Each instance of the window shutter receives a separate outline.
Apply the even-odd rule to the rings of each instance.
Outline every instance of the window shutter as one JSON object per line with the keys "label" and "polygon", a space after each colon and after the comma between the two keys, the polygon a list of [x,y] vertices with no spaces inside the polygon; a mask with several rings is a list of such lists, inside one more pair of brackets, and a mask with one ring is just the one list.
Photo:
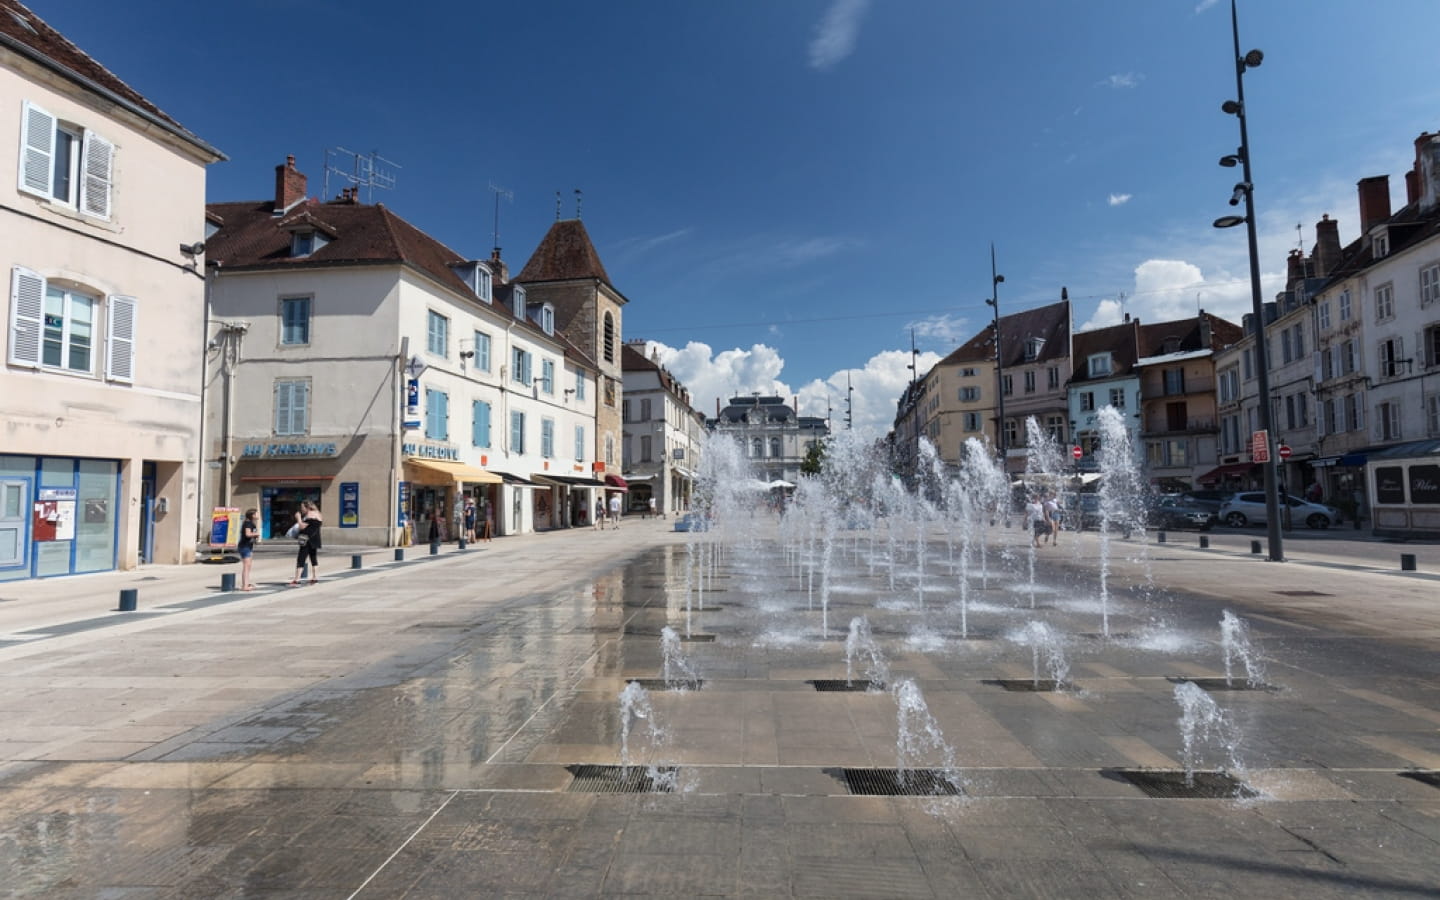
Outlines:
{"label": "window shutter", "polygon": [[81,211],[88,215],[107,220],[111,218],[111,203],[114,145],[108,140],[93,132],[87,130],[84,135],[82,155],[82,179],[80,205]]}
{"label": "window shutter", "polygon": [[304,435],[309,433],[308,402],[309,382],[296,382],[293,387],[294,395],[292,402],[292,422],[295,434]]}
{"label": "window shutter", "polygon": [[278,435],[283,435],[291,433],[290,428],[291,409],[290,386],[287,382],[277,382],[275,386],[275,411],[274,432]]}
{"label": "window shutter", "polygon": [[12,274],[11,311],[9,360],[12,364],[36,368],[40,367],[43,302],[46,290],[46,280],[38,273],[16,266]]}
{"label": "window shutter", "polygon": [[442,440],[448,440],[448,394],[442,392],[438,394],[440,415],[437,427],[439,431],[438,437]]}
{"label": "window shutter", "polygon": [[18,186],[21,191],[46,197],[50,196],[56,122],[53,116],[41,108],[25,102],[22,123],[22,154]]}
{"label": "window shutter", "polygon": [[108,298],[106,369],[106,376],[108,380],[132,383],[133,377],[135,330],[135,320],[138,302],[133,297],[113,295]]}

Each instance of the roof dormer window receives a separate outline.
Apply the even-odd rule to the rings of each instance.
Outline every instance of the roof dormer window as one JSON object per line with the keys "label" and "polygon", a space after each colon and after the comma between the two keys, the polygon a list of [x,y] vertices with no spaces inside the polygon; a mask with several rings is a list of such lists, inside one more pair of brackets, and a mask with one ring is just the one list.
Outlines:
{"label": "roof dormer window", "polygon": [[1095,377],[1106,376],[1110,374],[1112,369],[1112,362],[1110,353],[1103,353],[1099,354],[1094,354],[1088,357],[1088,366],[1089,376],[1093,378]]}
{"label": "roof dormer window", "polygon": [[1045,343],[1044,338],[1035,337],[1025,340],[1025,362],[1033,361],[1037,359]]}
{"label": "roof dormer window", "polygon": [[1383,258],[1387,256],[1389,251],[1388,231],[1384,230],[1380,230],[1375,233],[1372,243],[1373,253],[1373,258],[1378,259]]}
{"label": "roof dormer window", "polygon": [[526,293],[524,287],[516,284],[513,289],[512,298],[512,310],[514,315],[518,318],[522,319],[526,318]]}
{"label": "roof dormer window", "polygon": [[1162,343],[1162,353],[1166,354],[1170,354],[1179,352],[1181,348],[1181,340],[1177,337],[1166,337]]}
{"label": "roof dormer window", "polygon": [[451,265],[451,270],[477,298],[486,303],[492,303],[492,274],[487,265],[479,261],[467,261],[462,263]]}
{"label": "roof dormer window", "polygon": [[550,303],[546,303],[541,306],[539,323],[543,331],[548,335],[553,335],[555,327],[555,316],[553,307]]}
{"label": "roof dormer window", "polygon": [[316,232],[311,231],[297,231],[292,234],[291,256],[298,258],[306,257],[312,254],[317,248]]}

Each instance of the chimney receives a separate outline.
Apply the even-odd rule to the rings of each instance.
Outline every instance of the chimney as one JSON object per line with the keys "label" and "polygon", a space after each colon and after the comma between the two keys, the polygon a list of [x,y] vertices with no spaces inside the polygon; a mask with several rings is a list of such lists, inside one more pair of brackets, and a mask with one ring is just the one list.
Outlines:
{"label": "chimney", "polygon": [[1068,301],[1068,291],[1066,287],[1062,285],[1060,297],[1061,301]]}
{"label": "chimney", "polygon": [[1198,313],[1198,319],[1200,342],[1201,349],[1212,349],[1212,331],[1210,319],[1201,308]]}
{"label": "chimney", "polygon": [[1312,255],[1314,263],[1316,277],[1324,277],[1334,272],[1339,263],[1341,247],[1338,234],[1338,221],[1330,219],[1326,213],[1316,225],[1317,241]]}
{"label": "chimney", "polygon": [[501,251],[499,247],[492,248],[492,255],[489,261],[489,267],[492,273],[492,277],[495,283],[500,284],[508,284],[510,279],[509,277],[508,266],[501,258]]}
{"label": "chimney", "polygon": [[1359,204],[1360,226],[1362,235],[1368,233],[1372,227],[1391,218],[1391,207],[1388,175],[1365,177],[1357,183]]}
{"label": "chimney", "polygon": [[295,168],[295,156],[289,155],[285,164],[276,167],[274,213],[281,214],[306,198],[307,178]]}
{"label": "chimney", "polygon": [[1435,207],[1440,198],[1440,135],[1425,132],[1415,140],[1416,154],[1415,171],[1417,175],[1417,190],[1420,212],[1427,212]]}
{"label": "chimney", "polygon": [[1419,198],[1419,176],[1417,171],[1413,168],[1405,173],[1406,201],[1407,205],[1416,203]]}
{"label": "chimney", "polygon": [[1287,258],[1287,289],[1292,289],[1294,284],[1304,278],[1304,257],[1301,250],[1291,250]]}

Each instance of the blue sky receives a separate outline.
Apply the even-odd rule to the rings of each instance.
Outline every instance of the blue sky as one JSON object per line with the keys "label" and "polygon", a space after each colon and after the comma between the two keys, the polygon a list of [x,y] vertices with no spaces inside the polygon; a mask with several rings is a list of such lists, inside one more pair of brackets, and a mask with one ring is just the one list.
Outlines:
{"label": "blue sky", "polygon": [[[487,257],[492,241],[495,184],[511,192],[500,208],[500,246],[516,272],[555,219],[557,190],[567,218],[583,190],[582,217],[617,288],[626,294],[625,337],[649,339],[710,415],[717,397],[760,391],[800,396],[802,414],[842,416],[847,377],[856,388],[855,423],[884,432],[907,378],[912,329],[924,369],[988,322],[991,241],[997,250],[1003,313],[1054,301],[1067,286],[1078,326],[1109,324],[1125,310],[1149,322],[1195,314],[1197,306],[1235,320],[1250,307],[1244,229],[1214,230],[1239,172],[1215,164],[1238,145],[1237,122],[1218,108],[1235,90],[1228,0],[1017,0],[974,4],[943,0],[830,0],[419,2],[232,0],[29,1],[34,11],[231,159],[209,169],[209,200],[259,199],[272,193],[274,166],[293,153],[315,196],[323,190],[326,147],[377,153],[395,163],[396,188],[373,196],[464,255]],[[1241,0],[1241,46],[1266,52],[1245,79],[1266,297],[1279,289],[1289,248],[1311,245],[1322,213],[1339,219],[1342,242],[1357,237],[1356,180],[1388,173],[1397,209],[1418,133],[1440,129],[1440,83],[1432,72],[1440,5],[1432,0]]]}

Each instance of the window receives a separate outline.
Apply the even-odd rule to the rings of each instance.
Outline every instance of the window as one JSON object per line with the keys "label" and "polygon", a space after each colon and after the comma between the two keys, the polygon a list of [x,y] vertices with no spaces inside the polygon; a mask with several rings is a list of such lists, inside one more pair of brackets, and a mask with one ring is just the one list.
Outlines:
{"label": "window", "polygon": [[648,422],[652,419],[652,402],[650,398],[641,398],[639,402],[640,410],[640,414],[639,421]]}
{"label": "window", "polygon": [[1382,322],[1394,317],[1393,284],[1388,284],[1375,288],[1376,322]]}
{"label": "window", "polygon": [[1017,421],[1013,419],[1007,419],[1004,424],[1005,440],[1006,447],[1017,447],[1022,445],[1019,442],[1019,427]]}
{"label": "window", "polygon": [[49,282],[37,272],[17,266],[12,271],[9,363],[34,368],[47,368],[87,375],[97,375],[97,344],[100,326],[105,326],[104,376],[111,381],[133,382],[135,325],[138,302],[132,297],[111,294],[103,300],[76,289]]}
{"label": "window", "polygon": [[1183,402],[1171,402],[1165,404],[1167,431],[1184,431],[1188,428],[1187,404]]}
{"label": "window", "polygon": [[1302,358],[1305,353],[1305,347],[1304,330],[1302,324],[1297,323],[1293,328],[1293,343],[1296,360]]}
{"label": "window", "polygon": [[1330,379],[1334,377],[1334,354],[1332,348],[1328,347],[1321,351],[1320,357],[1318,378],[1322,381]]}
{"label": "window", "polygon": [[448,393],[427,387],[426,392],[425,419],[425,427],[424,434],[427,439],[443,441],[448,439]]}
{"label": "window", "polygon": [[511,377],[514,382],[528,386],[532,383],[531,360],[531,354],[527,351],[520,348],[512,348],[512,368]]}
{"label": "window", "polygon": [[1034,393],[1036,389],[1036,373],[1033,371],[1027,371],[1023,373],[1024,377],[1024,389],[1026,393]]}
{"label": "window", "polygon": [[577,370],[575,373],[575,386],[576,398],[579,402],[585,400],[586,394],[586,377],[584,372]]}
{"label": "window", "polygon": [[963,427],[966,432],[977,432],[981,430],[981,415],[976,412],[967,412],[963,414]]}
{"label": "window", "polygon": [[1095,396],[1094,392],[1087,391],[1079,393],[1081,411],[1095,411]]}
{"label": "window", "polygon": [[96,318],[99,302],[94,298],[48,284],[45,293],[41,357],[41,366],[92,375]]}
{"label": "window", "polygon": [[304,435],[308,433],[308,402],[309,382],[304,380],[282,380],[275,383],[274,418],[274,431],[277,436]]}
{"label": "window", "polygon": [[1334,398],[1325,400],[1321,408],[1322,414],[1317,422],[1317,427],[1321,434],[1334,434],[1344,429],[1337,414],[1339,406]]}
{"label": "window", "polygon": [[1254,378],[1253,365],[1253,347],[1247,347],[1242,351],[1243,373],[1244,379],[1248,381]]}
{"label": "window", "polygon": [[113,181],[114,144],[95,132],[62,122],[42,108],[26,102],[23,110],[19,180],[19,190],[77,209],[85,215],[105,220],[110,219]]}
{"label": "window", "polygon": [[1390,377],[1401,373],[1402,366],[1407,360],[1403,360],[1403,339],[1397,336],[1380,342],[1378,346],[1378,356],[1381,377]]}
{"label": "window", "polygon": [[1091,355],[1088,359],[1088,369],[1090,377],[1097,377],[1111,374],[1111,357],[1109,353]]}
{"label": "window", "polygon": [[1183,440],[1166,440],[1164,441],[1154,441],[1147,444],[1147,463],[1153,467],[1178,466],[1188,465],[1188,443]]}
{"label": "window", "polygon": [[323,244],[323,241],[317,241],[316,233],[311,230],[293,232],[291,238],[291,257],[302,258],[310,255]]}
{"label": "window", "polygon": [[542,389],[546,395],[554,395],[554,381],[555,367],[553,361],[547,359],[541,361],[541,375]]}
{"label": "window", "polygon": [[640,435],[640,461],[645,462],[653,462],[653,438],[649,435]]}
{"label": "window", "polygon": [[1045,339],[1036,337],[1038,338],[1030,338],[1025,341],[1025,360],[1028,362],[1037,359],[1044,345]]}
{"label": "window", "polygon": [[554,441],[555,423],[553,419],[547,418],[542,418],[541,425],[541,456],[545,459],[550,459],[554,458]]}
{"label": "window", "polygon": [[481,448],[489,448],[491,444],[491,403],[484,401],[473,401],[472,406],[472,445]]}
{"label": "window", "polygon": [[1318,305],[1318,321],[1320,330],[1327,330],[1331,328],[1330,317],[1330,305],[1327,300]]}
{"label": "window", "polygon": [[959,400],[962,402],[977,402],[980,398],[980,387],[969,386],[971,387],[962,387],[959,392]]}
{"label": "window", "polygon": [[1440,298],[1440,262],[1420,269],[1420,302],[1422,307],[1427,306]]}
{"label": "window", "polygon": [[1377,412],[1379,435],[1380,440],[1394,441],[1402,439],[1399,404],[1394,402],[1386,402],[1378,405]]}
{"label": "window", "polygon": [[1051,438],[1058,443],[1065,443],[1065,426],[1064,417],[1057,415],[1049,415],[1047,419],[1046,429]]}
{"label": "window", "polygon": [[1440,325],[1432,325],[1423,332],[1423,344],[1421,350],[1423,358],[1421,363],[1427,367],[1440,366]]}
{"label": "window", "polygon": [[1004,396],[1010,396],[1013,392],[1013,379],[1011,375],[1006,374],[1002,376],[1002,392]]}
{"label": "window", "polygon": [[1361,392],[1345,397],[1345,412],[1349,430],[1354,431],[1364,430],[1364,394]]}
{"label": "window", "polygon": [[770,458],[778,458],[782,456],[782,445],[780,437],[770,437]]}
{"label": "window", "polygon": [[1292,346],[1291,330],[1288,328],[1282,331],[1282,363],[1290,363],[1294,358]]}
{"label": "window", "polygon": [[615,360],[615,343],[616,339],[614,317],[608,310],[604,315],[603,322],[602,349],[604,362],[613,364]]}
{"label": "window", "polygon": [[1309,423],[1308,395],[1304,393],[1299,393],[1295,395],[1296,401],[1296,421],[1297,427],[1307,427]]}
{"label": "window", "polygon": [[583,425],[576,425],[574,428],[574,453],[576,462],[582,462],[585,458],[585,429]]}
{"label": "window", "polygon": [[626,398],[622,400],[621,411],[621,420],[626,423],[633,422],[631,411],[631,398]]}
{"label": "window", "polygon": [[488,267],[478,262],[475,267],[471,286],[478,298],[487,303],[492,302],[492,274]]}
{"label": "window", "polygon": [[763,458],[764,452],[763,442],[761,438],[753,438],[751,445],[751,456],[754,458]]}
{"label": "window", "polygon": [[553,335],[555,328],[555,318],[554,309],[548,302],[541,307],[540,321],[541,329],[548,335]]}
{"label": "window", "polygon": [[510,452],[517,454],[525,454],[525,412],[512,411],[510,418]]}
{"label": "window", "polygon": [[1358,367],[1358,362],[1356,348],[1356,342],[1353,340],[1348,340],[1341,346],[1341,375],[1349,375],[1355,372]]}
{"label": "window", "polygon": [[1174,369],[1168,369],[1163,372],[1164,388],[1165,395],[1177,395],[1185,393],[1184,380],[1184,370],[1178,368]]}
{"label": "window", "polygon": [[604,376],[603,386],[604,402],[607,407],[614,408],[616,405],[616,399],[615,380],[608,376]]}
{"label": "window", "polygon": [[432,310],[427,313],[427,350],[432,354],[444,357],[448,354],[448,318]]}
{"label": "window", "polygon": [[1343,291],[1339,294],[1338,301],[1339,321],[1343,323],[1350,320],[1351,316],[1351,299],[1349,289]]}
{"label": "window", "polygon": [[1060,383],[1058,367],[1049,367],[1047,370],[1047,387],[1052,390],[1057,389]]}
{"label": "window", "polygon": [[473,340],[474,344],[473,348],[474,352],[473,362],[475,367],[478,371],[489,372],[491,368],[491,339],[489,335],[483,332],[475,331]]}
{"label": "window", "polygon": [[280,300],[281,334],[280,344],[289,346],[309,344],[310,339],[311,297],[287,297]]}
{"label": "window", "polygon": [[1382,258],[1388,255],[1389,249],[1388,234],[1382,232],[1375,235],[1373,239],[1373,256],[1377,259]]}
{"label": "window", "polygon": [[978,374],[978,369],[970,367],[960,369],[960,375],[963,377],[976,377]]}
{"label": "window", "polygon": [[1288,430],[1296,428],[1295,407],[1295,395],[1289,395],[1285,397],[1286,426]]}
{"label": "window", "polygon": [[1223,405],[1233,403],[1238,399],[1238,372],[1236,368],[1230,367],[1220,373],[1218,383],[1219,402]]}
{"label": "window", "polygon": [[1118,410],[1122,410],[1126,409],[1125,393],[1123,388],[1111,388],[1109,391],[1109,405]]}

